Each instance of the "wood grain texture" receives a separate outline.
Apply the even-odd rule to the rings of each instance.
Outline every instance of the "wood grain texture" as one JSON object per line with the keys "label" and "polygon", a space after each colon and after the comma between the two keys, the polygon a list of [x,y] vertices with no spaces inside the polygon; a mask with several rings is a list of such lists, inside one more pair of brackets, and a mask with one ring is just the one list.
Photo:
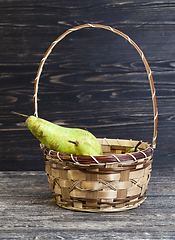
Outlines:
{"label": "wood grain texture", "polygon": [[[30,133],[25,126],[22,118],[14,116],[10,113],[12,110],[26,114],[33,114],[33,95],[34,81],[39,63],[49,45],[61,34],[71,27],[90,22],[108,25],[120,30],[132,38],[143,51],[151,67],[157,93],[157,100],[159,112],[157,148],[154,155],[153,169],[174,172],[174,118],[174,83],[174,69],[175,65],[174,50],[174,33],[175,27],[174,16],[175,2],[171,1],[107,1],[96,2],[92,1],[51,1],[20,1],[10,0],[8,1],[0,1],[0,13],[1,17],[0,24],[0,80],[1,84],[0,93],[0,147],[1,153],[0,170],[44,170],[44,164],[43,157],[40,151],[38,142]],[[144,67],[137,52],[123,39],[104,30],[86,29],[67,36],[54,50],[45,65],[39,88],[39,116],[68,127],[86,127],[98,137],[142,139],[151,142],[153,130],[153,116],[150,90]]]}
{"label": "wood grain texture", "polygon": [[63,209],[56,206],[51,196],[46,174],[42,171],[32,171],[22,172],[19,171],[15,172],[0,172],[0,181],[2,191],[0,195],[0,230],[1,234],[0,239],[23,239],[27,240],[36,239],[80,239],[84,240],[90,238],[95,240],[104,239],[104,240],[111,239],[127,240],[134,239],[149,239],[153,240],[158,239],[175,239],[175,231],[174,227],[175,217],[175,196],[174,183],[175,179],[173,174],[165,174],[163,177],[161,172],[153,173],[147,192],[147,199],[141,206],[135,209],[122,212],[112,213],[93,213],[77,212]]}
{"label": "wood grain texture", "polygon": [[[175,120],[174,89],[175,57],[174,53],[175,39],[175,20],[174,16],[175,4],[173,0],[151,1],[145,0],[105,1],[74,1],[68,0],[62,1],[30,0],[26,1],[16,0],[1,1],[0,1],[0,122],[0,216],[0,239],[90,239],[152,239],[175,239],[174,223],[175,219],[174,178],[175,166],[174,161],[175,151],[174,144]],[[84,23],[97,23],[111,26],[125,33],[138,44],[143,51],[151,67],[155,84],[159,112],[157,148],[154,155],[152,176],[147,191],[147,199],[139,208],[129,211],[117,213],[110,213],[92,214],[65,210],[57,207],[52,198],[44,168],[44,160],[37,141],[26,128],[22,118],[12,115],[11,110],[27,114],[33,114],[33,99],[34,81],[39,64],[46,50],[57,37],[68,29]],[[45,65],[39,88],[39,116],[64,126],[73,127],[86,127],[98,137],[119,138],[132,138],[151,142],[153,130],[153,116],[150,90],[144,67],[136,51],[123,39],[103,30],[86,29],[66,37],[54,50]]]}

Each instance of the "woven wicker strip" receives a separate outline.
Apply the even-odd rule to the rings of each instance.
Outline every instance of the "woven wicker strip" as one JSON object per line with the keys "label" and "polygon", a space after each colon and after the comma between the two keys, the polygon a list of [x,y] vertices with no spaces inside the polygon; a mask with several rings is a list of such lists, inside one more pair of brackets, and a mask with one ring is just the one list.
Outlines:
{"label": "woven wicker strip", "polygon": [[34,115],[38,117],[37,97],[38,93],[38,86],[43,67],[46,60],[57,43],[61,41],[65,36],[74,31],[89,27],[106,29],[126,39],[138,52],[145,66],[147,73],[152,95],[153,110],[154,116],[154,130],[152,144],[142,141],[137,152],[131,153],[127,153],[132,147],[137,145],[138,141],[130,139],[108,139],[104,138],[98,139],[102,146],[104,155],[102,156],[82,156],[70,155],[53,151],[48,149],[42,144],[40,144],[45,160],[45,169],[47,173],[50,188],[54,199],[59,206],[65,208],[78,211],[99,212],[122,211],[138,207],[142,203],[144,202],[147,188],[150,177],[151,167],[153,159],[153,152],[156,146],[158,110],[157,109],[155,89],[151,71],[149,66],[143,53],[133,40],[132,40],[125,34],[111,27],[97,24],[85,24],[70,29],[65,32],[52,43],[46,52],[40,63],[35,81],[34,94]]}

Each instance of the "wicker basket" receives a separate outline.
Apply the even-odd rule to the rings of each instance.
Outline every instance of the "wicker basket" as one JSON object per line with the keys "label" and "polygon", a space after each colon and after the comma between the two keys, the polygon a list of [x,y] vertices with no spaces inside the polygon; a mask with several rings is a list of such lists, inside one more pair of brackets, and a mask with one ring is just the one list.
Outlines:
{"label": "wicker basket", "polygon": [[104,153],[104,156],[83,156],[69,155],[53,151],[48,149],[42,144],[39,144],[44,155],[46,170],[52,194],[57,204],[61,207],[73,210],[93,212],[99,212],[122,211],[138,207],[145,199],[145,195],[150,177],[151,166],[153,159],[153,152],[156,146],[158,113],[157,108],[155,90],[152,76],[150,68],[143,53],[140,49],[128,36],[117,30],[111,27],[97,24],[85,24],[68,30],[55,40],[50,46],[46,52],[40,63],[35,81],[34,98],[34,115],[38,117],[37,103],[38,85],[42,70],[45,62],[55,45],[67,35],[72,32],[80,29],[89,27],[106,29],[123,37],[138,51],[144,64],[146,69],[151,90],[154,116],[154,129],[152,145],[145,142],[141,142],[138,151],[133,153],[127,153],[129,149],[136,145],[139,141],[134,140],[114,139],[99,139]]}

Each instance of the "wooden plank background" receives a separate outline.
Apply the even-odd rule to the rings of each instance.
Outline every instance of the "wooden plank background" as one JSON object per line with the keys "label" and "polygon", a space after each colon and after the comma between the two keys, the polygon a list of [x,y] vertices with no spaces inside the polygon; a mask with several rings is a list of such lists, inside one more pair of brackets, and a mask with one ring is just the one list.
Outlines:
{"label": "wooden plank background", "polygon": [[[38,142],[25,127],[23,118],[11,114],[11,110],[31,115],[33,112],[33,93],[34,81],[39,63],[47,49],[54,40],[69,28],[86,23],[97,23],[111,26],[127,34],[143,51],[151,67],[157,92],[157,100],[159,112],[157,149],[154,154],[154,169],[174,173],[174,138],[175,120],[174,87],[175,55],[174,51],[175,41],[175,20],[174,16],[175,6],[174,1],[105,1],[39,1],[16,1],[0,1],[0,80],[1,84],[0,93],[0,170],[44,170],[44,160]],[[135,49],[121,37],[104,30],[89,28],[72,33],[57,45],[45,65],[39,88],[39,116],[48,120],[70,127],[86,127],[98,137],[123,138],[132,138],[151,142],[153,131],[153,118],[151,96],[145,69],[139,56]]]}

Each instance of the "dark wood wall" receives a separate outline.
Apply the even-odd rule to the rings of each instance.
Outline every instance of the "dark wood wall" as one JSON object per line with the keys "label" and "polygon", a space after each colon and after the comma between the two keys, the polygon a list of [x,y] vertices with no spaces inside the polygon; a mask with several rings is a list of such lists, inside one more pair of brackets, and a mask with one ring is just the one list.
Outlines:
{"label": "dark wood wall", "polygon": [[[111,26],[127,34],[143,51],[151,67],[155,84],[159,112],[157,148],[154,154],[154,162],[153,166],[155,170],[175,171],[174,162],[175,150],[174,146],[175,114],[174,94],[175,88],[175,1],[150,1],[146,0],[126,1],[73,1],[69,0],[61,1],[36,1],[31,0],[23,1],[8,0],[10,1],[0,1],[0,118],[0,170],[44,170],[44,163],[38,140],[33,136],[25,126],[23,118],[13,115],[10,111],[15,111],[29,115],[33,115],[33,99],[34,81],[39,64],[46,50],[54,40],[68,29],[84,23],[97,23]],[[39,116],[64,126],[86,128],[98,137],[121,138],[132,138],[151,142],[153,133],[153,115],[151,94],[144,65],[135,49],[123,38],[103,29],[88,28],[71,33],[57,45],[45,64],[39,87]]]}

